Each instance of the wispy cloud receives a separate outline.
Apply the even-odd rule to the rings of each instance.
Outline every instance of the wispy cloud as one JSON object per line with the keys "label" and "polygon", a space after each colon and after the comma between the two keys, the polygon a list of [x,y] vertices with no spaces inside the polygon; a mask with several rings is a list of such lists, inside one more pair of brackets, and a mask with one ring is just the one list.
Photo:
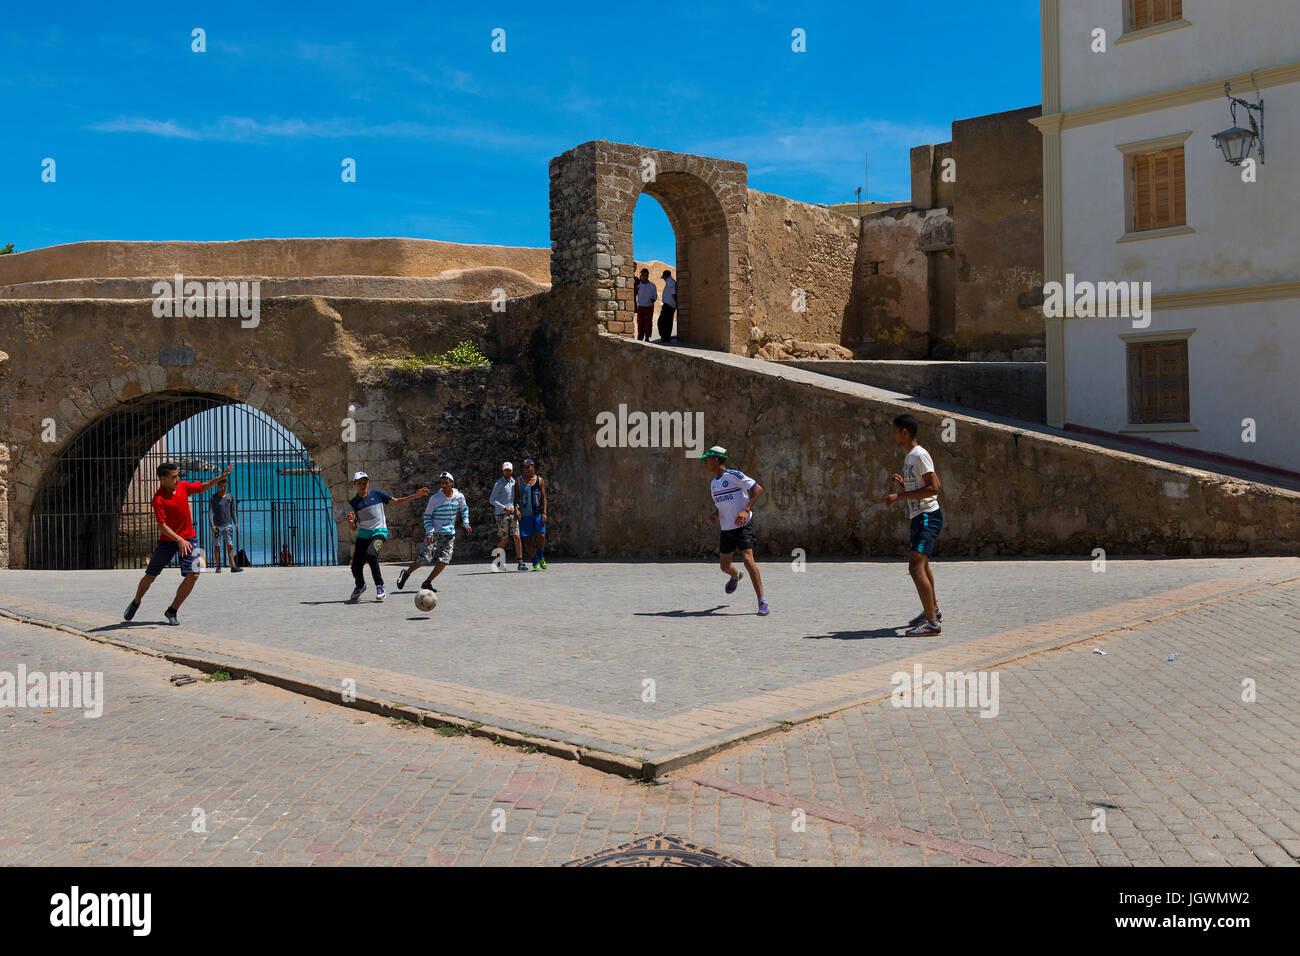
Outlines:
{"label": "wispy cloud", "polygon": [[143,117],[123,117],[91,124],[89,128],[99,132],[140,134],[187,140],[236,143],[261,142],[288,139],[320,139],[375,138],[423,140],[499,149],[530,150],[555,146],[549,139],[478,122],[432,124],[403,121],[375,124],[352,118],[303,119],[297,118],[260,120],[249,117],[226,116],[202,124],[184,125],[172,119],[160,120]]}
{"label": "wispy cloud", "polygon": [[928,124],[904,124],[875,120],[863,120],[852,124],[828,123],[808,123],[797,126],[778,127],[741,136],[698,143],[692,149],[706,154],[721,155],[756,164],[769,164],[814,169],[832,164],[837,165],[848,157],[856,163],[864,152],[908,151],[914,146],[929,143],[945,142],[951,138],[950,129]]}
{"label": "wispy cloud", "polygon": [[[842,191],[849,180],[861,181],[864,152],[873,158],[873,168],[897,167],[908,168],[908,155],[912,147],[923,144],[945,142],[951,138],[950,129],[932,124],[905,124],[879,120],[865,119],[856,123],[808,122],[799,125],[773,126],[769,129],[734,137],[696,142],[686,147],[688,151],[746,162],[753,177],[780,174],[802,177],[816,177]],[[879,180],[873,172],[873,194],[878,184],[896,190],[904,184]]]}
{"label": "wispy cloud", "polygon": [[203,139],[195,130],[188,129],[171,120],[160,121],[139,117],[123,118],[92,124],[90,128],[102,132],[115,132],[138,133],[161,136],[170,138],[193,139]]}

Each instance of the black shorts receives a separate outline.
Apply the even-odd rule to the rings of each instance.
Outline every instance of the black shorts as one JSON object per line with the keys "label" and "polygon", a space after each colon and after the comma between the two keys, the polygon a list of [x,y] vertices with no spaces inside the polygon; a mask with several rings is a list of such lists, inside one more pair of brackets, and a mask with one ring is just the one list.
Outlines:
{"label": "black shorts", "polygon": [[934,511],[917,515],[911,521],[911,533],[910,550],[929,556],[933,554],[937,538],[943,526],[943,515],[940,508]]}
{"label": "black shorts", "polygon": [[[179,554],[179,545],[175,540],[167,539],[158,541],[149,561],[145,574],[152,577],[158,577],[167,565]],[[193,548],[188,555],[180,558],[180,567],[183,575],[199,573],[198,559],[204,554],[197,546],[197,537],[187,539]]]}
{"label": "black shorts", "polygon": [[754,521],[751,517],[750,522],[742,528],[721,530],[719,549],[720,554],[730,554],[738,551],[753,550],[755,546]]}

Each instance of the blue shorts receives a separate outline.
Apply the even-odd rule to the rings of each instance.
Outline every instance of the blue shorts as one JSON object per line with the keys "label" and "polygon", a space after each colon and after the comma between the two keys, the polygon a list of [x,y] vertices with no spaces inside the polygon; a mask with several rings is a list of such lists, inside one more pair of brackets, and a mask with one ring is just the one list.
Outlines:
{"label": "blue shorts", "polygon": [[935,543],[943,525],[943,517],[941,508],[937,510],[920,514],[912,518],[910,550],[929,556],[933,554]]}
{"label": "blue shorts", "polygon": [[223,544],[234,548],[234,525],[227,525],[225,526],[216,526],[214,544],[218,549],[218,560],[220,557],[220,548]]}
{"label": "blue shorts", "polygon": [[539,534],[546,534],[546,528],[545,524],[541,519],[541,515],[535,514],[530,515],[524,515],[520,518],[519,531],[521,537],[528,537]]}
{"label": "blue shorts", "polygon": [[[159,540],[147,566],[145,574],[156,578],[179,552],[179,545],[175,540]],[[204,553],[196,545],[197,538],[189,538],[189,543],[193,546],[189,554],[180,558],[180,567],[182,575],[199,573],[198,559]]]}

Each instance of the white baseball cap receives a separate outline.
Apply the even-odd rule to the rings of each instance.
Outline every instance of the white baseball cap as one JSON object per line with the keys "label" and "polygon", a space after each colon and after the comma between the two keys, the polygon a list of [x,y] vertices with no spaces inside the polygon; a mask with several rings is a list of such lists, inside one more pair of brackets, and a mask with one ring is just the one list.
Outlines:
{"label": "white baseball cap", "polygon": [[354,474],[353,479],[354,482],[361,479],[367,479],[369,478],[368,474],[363,471],[359,471]]}
{"label": "white baseball cap", "polygon": [[454,484],[454,479],[452,475],[448,471],[444,471],[438,476],[439,480],[444,479],[442,478],[451,479]]}
{"label": "white baseball cap", "polygon": [[510,461],[506,461],[501,465],[502,470],[509,469],[513,470],[513,465]]}

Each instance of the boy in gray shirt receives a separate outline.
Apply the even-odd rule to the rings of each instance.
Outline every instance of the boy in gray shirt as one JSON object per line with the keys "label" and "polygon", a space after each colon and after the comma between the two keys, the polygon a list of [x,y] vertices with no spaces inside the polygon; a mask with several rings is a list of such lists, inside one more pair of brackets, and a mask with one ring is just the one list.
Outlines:
{"label": "boy in gray shirt", "polygon": [[236,501],[228,492],[228,480],[222,477],[218,482],[217,490],[210,500],[211,526],[214,537],[215,572],[220,573],[221,567],[223,545],[232,572],[242,572],[243,568],[236,563],[234,556],[234,534],[238,530],[237,519]]}
{"label": "boy in gray shirt", "polygon": [[[517,570],[527,570],[527,566],[524,562],[519,525],[520,510],[517,505],[516,496],[517,485],[513,475],[513,464],[507,461],[502,463],[502,477],[497,480],[490,497],[499,538],[498,549],[504,553],[508,539],[513,538],[517,562]],[[498,569],[495,561],[493,565],[494,570]]]}

